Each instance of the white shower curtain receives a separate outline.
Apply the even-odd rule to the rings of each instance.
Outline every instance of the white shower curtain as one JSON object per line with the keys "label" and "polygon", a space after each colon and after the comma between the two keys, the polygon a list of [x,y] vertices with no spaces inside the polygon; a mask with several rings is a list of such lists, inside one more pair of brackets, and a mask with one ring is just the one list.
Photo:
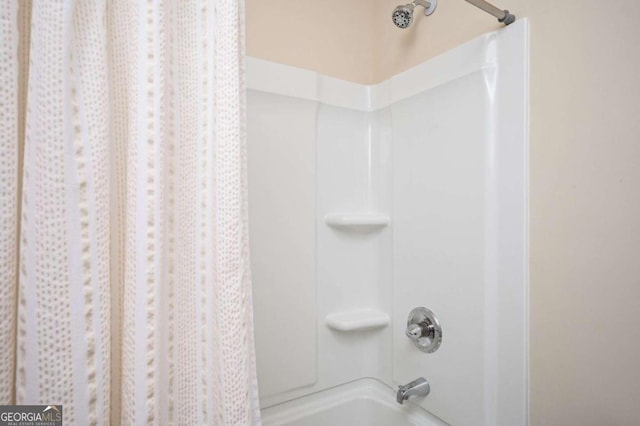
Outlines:
{"label": "white shower curtain", "polygon": [[0,404],[63,404],[65,425],[111,424],[247,425],[260,424],[255,369],[247,226],[244,61],[244,11],[243,0],[0,0]]}

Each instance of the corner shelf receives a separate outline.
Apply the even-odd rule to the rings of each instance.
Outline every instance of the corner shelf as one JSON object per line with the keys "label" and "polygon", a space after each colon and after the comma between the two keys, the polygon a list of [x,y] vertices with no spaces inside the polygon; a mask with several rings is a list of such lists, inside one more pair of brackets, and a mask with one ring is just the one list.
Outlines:
{"label": "corner shelf", "polygon": [[369,229],[386,227],[390,222],[390,218],[388,215],[380,213],[328,213],[325,217],[325,222],[330,226],[336,228]]}
{"label": "corner shelf", "polygon": [[328,327],[334,330],[347,332],[356,331],[378,329],[386,327],[390,321],[389,315],[380,311],[372,309],[364,309],[352,311],[328,314],[325,320]]}

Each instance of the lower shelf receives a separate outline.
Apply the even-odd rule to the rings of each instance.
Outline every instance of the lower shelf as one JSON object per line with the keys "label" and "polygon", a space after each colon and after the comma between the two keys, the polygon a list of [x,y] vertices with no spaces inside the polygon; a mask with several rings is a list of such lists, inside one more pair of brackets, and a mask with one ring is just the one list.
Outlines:
{"label": "lower shelf", "polygon": [[348,332],[352,331],[369,330],[383,328],[389,324],[390,318],[388,314],[374,309],[364,309],[360,310],[328,314],[325,320],[328,327],[335,330]]}
{"label": "lower shelf", "polygon": [[325,222],[330,226],[335,228],[350,229],[358,229],[381,228],[388,226],[390,222],[390,219],[388,215],[380,213],[330,213],[325,216]]}

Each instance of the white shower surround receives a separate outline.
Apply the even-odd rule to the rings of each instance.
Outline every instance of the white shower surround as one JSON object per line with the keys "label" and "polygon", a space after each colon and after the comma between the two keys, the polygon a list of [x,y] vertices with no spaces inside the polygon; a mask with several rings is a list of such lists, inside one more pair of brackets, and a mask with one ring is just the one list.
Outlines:
{"label": "white shower surround", "polygon": [[[270,418],[286,418],[286,408],[298,413],[322,395],[339,394],[347,382],[350,389],[369,376],[391,387],[423,376],[432,382],[431,395],[414,403],[454,425],[526,425],[528,420],[528,22],[520,20],[506,28],[482,36],[375,86],[359,85],[304,70],[253,58],[248,58],[250,209],[256,318],[256,339],[261,402],[267,425]],[[434,354],[420,353],[404,335],[406,316],[414,306],[427,306],[439,316],[444,330],[443,346]],[[440,232],[448,226],[457,226],[457,232]],[[437,178],[447,180],[441,185],[428,185]],[[446,262],[457,262],[458,268],[446,268]]]}

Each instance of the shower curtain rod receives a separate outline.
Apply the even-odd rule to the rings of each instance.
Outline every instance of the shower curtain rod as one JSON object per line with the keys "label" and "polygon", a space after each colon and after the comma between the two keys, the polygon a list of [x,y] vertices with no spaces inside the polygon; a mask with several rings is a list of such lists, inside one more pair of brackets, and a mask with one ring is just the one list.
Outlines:
{"label": "shower curtain rod", "polygon": [[483,0],[464,0],[469,3],[490,14],[498,19],[498,21],[507,25],[508,25],[514,22],[516,18],[514,14],[510,14],[508,10],[502,10],[487,2]]}

